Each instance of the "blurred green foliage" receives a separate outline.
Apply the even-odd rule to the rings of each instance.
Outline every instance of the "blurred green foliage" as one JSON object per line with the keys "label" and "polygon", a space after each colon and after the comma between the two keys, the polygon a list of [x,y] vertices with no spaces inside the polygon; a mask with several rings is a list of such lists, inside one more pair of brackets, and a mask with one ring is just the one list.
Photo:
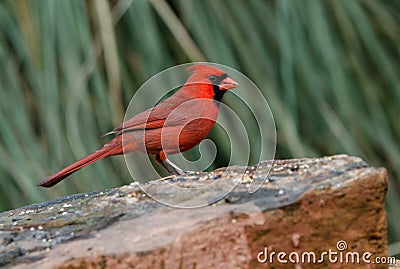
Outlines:
{"label": "blurred green foliage", "polygon": [[342,153],[360,156],[372,165],[387,167],[391,178],[387,201],[390,241],[400,241],[400,226],[396,224],[400,213],[400,126],[397,121],[400,114],[400,2],[396,0],[377,1],[373,0],[354,1],[340,0],[323,1],[257,0],[121,0],[117,1],[39,0],[3,0],[0,4],[0,211],[73,193],[107,188],[127,183],[131,181],[122,157],[109,158],[77,173],[67,183],[58,185],[51,190],[35,188],[35,184],[52,173],[101,146],[109,139],[98,137],[122,122],[124,111],[135,91],[143,82],[159,71],[177,64],[194,61],[209,61],[224,64],[239,70],[251,78],[263,91],[270,105],[276,121],[278,142],[277,158],[312,157]]}

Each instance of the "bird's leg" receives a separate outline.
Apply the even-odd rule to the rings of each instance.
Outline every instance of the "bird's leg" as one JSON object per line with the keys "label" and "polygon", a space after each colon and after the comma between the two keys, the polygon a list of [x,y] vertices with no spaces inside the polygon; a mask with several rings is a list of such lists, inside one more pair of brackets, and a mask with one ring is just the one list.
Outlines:
{"label": "bird's leg", "polygon": [[161,151],[159,154],[156,154],[156,161],[164,167],[170,174],[175,175],[182,175],[186,174],[183,170],[169,160],[167,158],[164,152]]}
{"label": "bird's leg", "polygon": [[182,169],[172,162],[167,158],[166,157],[165,161],[168,165],[174,169],[178,175],[182,175],[186,174],[185,171],[182,170]]}
{"label": "bird's leg", "polygon": [[165,169],[172,175],[176,175],[178,174],[174,171],[164,163],[164,160],[162,160],[159,154],[156,154],[156,161],[164,167],[164,169]]}
{"label": "bird's leg", "polygon": [[178,175],[178,173],[171,167],[170,167],[165,163],[167,162],[161,161],[160,164],[172,175]]}

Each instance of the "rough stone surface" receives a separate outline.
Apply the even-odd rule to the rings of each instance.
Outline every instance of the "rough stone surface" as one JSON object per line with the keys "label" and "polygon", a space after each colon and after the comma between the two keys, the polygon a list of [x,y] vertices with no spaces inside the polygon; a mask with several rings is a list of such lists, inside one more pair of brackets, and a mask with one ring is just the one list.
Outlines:
{"label": "rough stone surface", "polygon": [[[32,205],[0,213],[0,266],[7,268],[232,268],[389,268],[387,266],[372,263],[377,256],[387,257],[387,239],[385,205],[385,195],[387,188],[387,175],[385,169],[371,167],[359,158],[341,155],[316,159],[304,159],[269,161],[261,163],[258,170],[254,167],[248,167],[242,177],[243,167],[234,167],[227,173],[222,169],[209,173],[196,174],[183,178],[168,178],[147,184],[140,188],[135,184],[101,192],[73,195],[45,203]],[[232,183],[237,186],[225,197],[213,204],[195,209],[180,209],[164,205],[148,197],[148,192],[183,206],[190,206],[192,197],[178,194],[171,184],[191,188],[208,185],[214,183],[214,189],[205,188],[196,193],[196,200],[212,201],[219,189]],[[327,256],[322,263],[291,263],[288,256],[295,258],[296,252],[300,257],[303,252],[315,252],[318,259],[323,252],[331,250],[344,255],[350,252],[371,252],[370,263],[331,263]],[[268,253],[285,251],[288,264],[278,263],[276,255],[265,263],[260,263],[256,257],[265,258],[262,253],[267,249]],[[269,178],[255,193],[249,194],[248,189],[250,183],[265,176]],[[342,239],[347,245],[346,249],[340,252],[337,245]]]}

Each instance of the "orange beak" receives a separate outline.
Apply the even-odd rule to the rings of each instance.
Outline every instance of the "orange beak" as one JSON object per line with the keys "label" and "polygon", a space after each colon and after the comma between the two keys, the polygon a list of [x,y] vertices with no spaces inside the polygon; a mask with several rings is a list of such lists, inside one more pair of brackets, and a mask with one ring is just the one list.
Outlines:
{"label": "orange beak", "polygon": [[219,84],[220,89],[225,90],[227,90],[235,88],[239,85],[238,83],[229,77],[226,77],[220,84],[220,86]]}

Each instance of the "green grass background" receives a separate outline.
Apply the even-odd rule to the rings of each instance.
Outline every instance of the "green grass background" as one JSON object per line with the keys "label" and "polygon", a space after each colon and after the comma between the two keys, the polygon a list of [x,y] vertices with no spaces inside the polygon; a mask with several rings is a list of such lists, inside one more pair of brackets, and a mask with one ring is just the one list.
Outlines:
{"label": "green grass background", "polygon": [[276,122],[278,143],[277,158],[312,157],[343,153],[359,156],[372,165],[387,167],[389,174],[390,186],[387,196],[387,206],[390,242],[400,241],[400,228],[398,221],[400,214],[400,126],[399,122],[400,108],[400,2],[396,0],[333,0],[329,1],[309,0],[305,1],[283,0],[122,0],[118,1],[44,0],[2,0],[0,4],[0,211],[31,203],[43,201],[67,194],[114,187],[131,181],[122,157],[104,160],[75,174],[67,183],[58,185],[50,190],[38,189],[35,184],[57,170],[101,146],[109,139],[99,137],[120,123],[130,99],[141,84],[157,72],[177,64],[195,61],[209,61],[224,64],[243,72],[255,82],[268,100]]}

